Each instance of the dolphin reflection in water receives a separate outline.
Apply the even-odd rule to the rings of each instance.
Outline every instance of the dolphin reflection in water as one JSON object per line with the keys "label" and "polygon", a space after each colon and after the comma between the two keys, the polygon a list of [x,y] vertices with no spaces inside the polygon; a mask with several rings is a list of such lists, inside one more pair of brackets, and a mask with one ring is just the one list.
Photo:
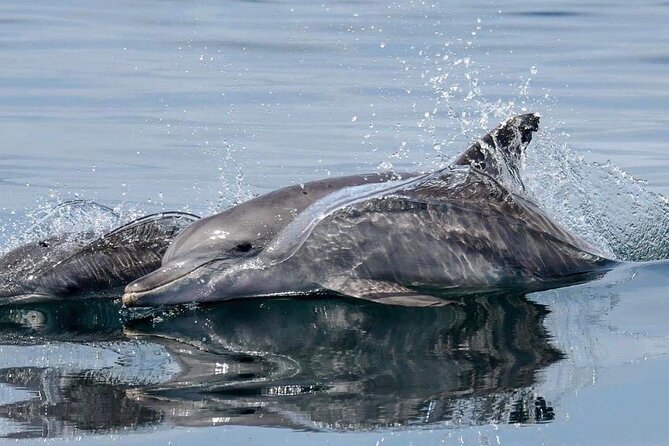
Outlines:
{"label": "dolphin reflection in water", "polygon": [[[193,309],[182,308],[122,322],[112,316],[119,306],[107,301],[32,304],[14,308],[0,315],[0,340],[3,350],[17,352],[0,358],[0,384],[28,390],[28,394],[0,402],[0,417],[9,420],[16,431],[0,432],[3,436],[64,436],[174,425],[200,426],[221,424],[254,425],[321,430],[364,430],[390,427],[550,421],[554,416],[551,405],[532,391],[538,372],[562,358],[562,354],[549,344],[542,322],[548,310],[516,294],[471,295],[460,305],[424,308],[407,308],[339,298],[239,300],[223,306],[203,306]],[[60,343],[63,338],[79,341]]]}

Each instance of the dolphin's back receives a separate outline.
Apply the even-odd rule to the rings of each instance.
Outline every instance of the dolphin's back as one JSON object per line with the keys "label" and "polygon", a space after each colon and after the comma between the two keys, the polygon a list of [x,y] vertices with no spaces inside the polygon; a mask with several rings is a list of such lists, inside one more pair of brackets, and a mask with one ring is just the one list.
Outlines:
{"label": "dolphin's back", "polygon": [[[563,276],[591,270],[607,260],[595,248],[560,226],[525,195],[522,179],[518,175],[518,164],[524,151],[538,127],[539,115],[527,114],[511,118],[476,142],[455,161],[454,167],[447,167],[431,173],[376,185],[366,185],[342,189],[327,196],[310,206],[276,236],[264,254],[266,264],[279,264],[293,257],[311,256],[318,259],[331,252],[334,263],[346,264],[342,259],[353,259],[357,273],[366,268],[379,269],[375,274],[394,276],[387,279],[396,282],[402,271],[411,271],[414,265],[430,265],[435,271],[418,270],[414,278],[419,282],[423,279],[437,283],[472,284],[484,285],[499,282],[505,278],[533,277],[538,279]],[[331,240],[350,242],[336,246]],[[387,266],[380,267],[383,257],[388,261]],[[380,246],[388,249],[373,254]]]}
{"label": "dolphin's back", "polygon": [[484,221],[487,214],[492,218],[502,218],[508,221],[513,221],[525,228],[552,238],[561,243],[572,246],[577,249],[599,255],[599,250],[578,237],[558,224],[537,205],[522,193],[512,191],[495,178],[477,169],[470,167],[464,167],[453,169],[449,169],[415,182],[396,194],[410,201],[436,205],[445,204],[470,208],[482,214]]}

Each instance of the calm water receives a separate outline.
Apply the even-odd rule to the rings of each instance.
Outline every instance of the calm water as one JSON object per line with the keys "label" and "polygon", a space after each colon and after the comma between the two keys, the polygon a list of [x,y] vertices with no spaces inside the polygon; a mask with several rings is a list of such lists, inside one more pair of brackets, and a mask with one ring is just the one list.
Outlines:
{"label": "calm water", "polygon": [[[534,141],[534,192],[564,222],[594,240],[614,240],[612,250],[626,258],[667,258],[667,213],[656,193],[669,195],[669,3],[661,1],[451,2],[145,1],[141,2],[37,1],[0,2],[0,241],[6,250],[42,210],[76,197],[110,205],[124,217],[165,209],[181,209],[206,215],[254,194],[325,176],[388,169],[429,169],[444,162],[510,112],[540,111],[543,129]],[[669,366],[669,263],[661,260],[630,265],[588,284],[528,295],[510,294],[470,298],[464,306],[429,309],[388,308],[344,299],[251,301],[149,314],[125,311],[115,302],[97,301],[0,308],[0,437],[23,438],[22,444],[83,439],[86,444],[222,444],[549,444],[667,444],[666,407]],[[611,166],[599,170],[589,163],[609,161],[646,182],[642,189]]]}

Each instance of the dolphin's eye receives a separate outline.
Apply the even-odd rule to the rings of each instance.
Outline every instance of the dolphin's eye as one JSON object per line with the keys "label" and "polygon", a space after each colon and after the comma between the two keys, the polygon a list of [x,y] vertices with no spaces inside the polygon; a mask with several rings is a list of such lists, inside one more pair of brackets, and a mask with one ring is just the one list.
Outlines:
{"label": "dolphin's eye", "polygon": [[44,241],[41,241],[37,243],[39,244],[39,245],[46,248],[46,247],[50,247],[49,246],[48,242]]}
{"label": "dolphin's eye", "polygon": [[250,243],[241,243],[234,248],[235,251],[242,252],[249,252],[252,248],[252,244]]}

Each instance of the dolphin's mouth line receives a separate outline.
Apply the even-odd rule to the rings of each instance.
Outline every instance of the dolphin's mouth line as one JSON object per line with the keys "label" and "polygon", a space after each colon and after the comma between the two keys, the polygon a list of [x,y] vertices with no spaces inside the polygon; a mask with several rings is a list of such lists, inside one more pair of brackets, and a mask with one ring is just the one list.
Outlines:
{"label": "dolphin's mouth line", "polygon": [[127,305],[131,304],[136,303],[138,299],[145,295],[149,295],[155,292],[160,292],[161,288],[167,287],[176,281],[182,279],[185,275],[179,277],[175,279],[152,288],[140,291],[136,291],[124,292],[122,299],[123,304],[127,306]]}
{"label": "dolphin's mouth line", "polygon": [[[223,262],[227,260],[233,259],[236,257],[226,256],[219,256],[207,260],[190,269],[184,273],[176,277],[164,282],[150,288],[138,291],[134,291],[124,292],[124,295],[129,294],[136,294],[149,293],[171,284],[193,273],[202,268],[212,264],[216,262]],[[247,256],[239,258],[249,258]],[[132,287],[132,284],[128,285]]]}
{"label": "dolphin's mouth line", "polygon": [[205,262],[170,280],[159,284],[150,288],[137,291],[125,291],[122,297],[123,304],[133,303],[142,296],[156,292],[180,280],[193,273],[201,268],[218,261],[222,260],[222,258],[215,258]]}

